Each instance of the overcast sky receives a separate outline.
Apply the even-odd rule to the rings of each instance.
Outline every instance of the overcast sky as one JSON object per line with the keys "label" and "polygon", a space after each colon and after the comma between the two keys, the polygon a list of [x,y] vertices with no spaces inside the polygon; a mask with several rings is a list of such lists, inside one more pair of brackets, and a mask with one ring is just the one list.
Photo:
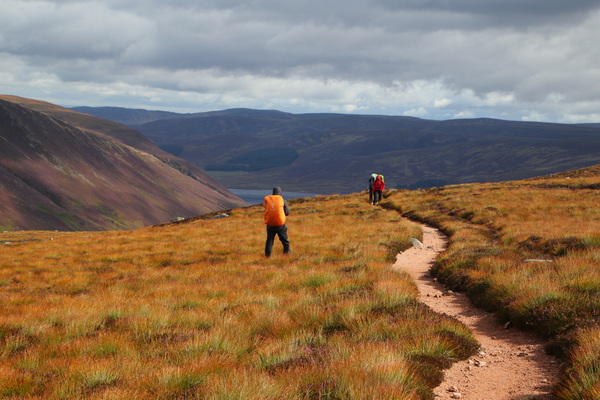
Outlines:
{"label": "overcast sky", "polygon": [[0,94],[10,94],[48,101],[65,106],[113,106],[184,112],[198,112],[240,107],[278,110],[296,113],[329,112],[415,116],[430,119],[489,117],[516,120],[568,122],[600,122],[600,0],[135,0],[53,0],[0,0]]}

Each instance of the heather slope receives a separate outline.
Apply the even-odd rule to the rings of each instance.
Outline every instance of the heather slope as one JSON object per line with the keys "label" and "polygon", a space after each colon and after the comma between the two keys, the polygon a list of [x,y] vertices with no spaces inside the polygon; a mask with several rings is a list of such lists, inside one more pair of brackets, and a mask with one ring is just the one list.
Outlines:
{"label": "heather slope", "polygon": [[270,259],[263,256],[264,230],[262,206],[232,210],[227,218],[190,220],[130,231],[61,233],[51,232],[19,232],[2,234],[0,262],[0,396],[13,397],[91,399],[183,399],[388,399],[431,400],[432,388],[441,381],[442,368],[473,353],[477,346],[467,328],[446,316],[436,314],[416,300],[416,288],[408,275],[390,269],[395,254],[410,245],[409,238],[420,235],[420,227],[401,219],[396,212],[370,206],[361,195],[291,200],[288,223],[293,253],[283,256],[278,242]]}
{"label": "heather slope", "polygon": [[[396,254],[407,249],[413,237],[421,238],[421,227],[399,216],[398,212],[441,228],[449,237],[448,248],[435,261],[432,272],[450,288],[464,291],[474,302],[495,314],[511,333],[516,328],[531,331],[551,343],[547,348],[562,359],[564,369],[554,393],[561,400],[599,399],[600,393],[599,265],[600,225],[599,170],[598,166],[535,179],[489,184],[457,185],[428,190],[387,192],[381,208],[369,205],[364,194],[292,200],[289,221],[292,254],[263,257],[264,231],[261,206],[232,210],[226,218],[203,217],[131,231],[71,233],[41,232],[14,232],[2,234],[0,258],[0,393],[6,397],[87,398],[245,398],[249,399],[388,398],[431,400],[433,388],[441,382],[443,369],[474,354],[478,347],[466,326],[447,315],[436,314],[418,301],[416,286],[407,274],[390,269]],[[516,357],[531,357],[530,344],[523,342]],[[493,391],[474,398],[502,398]],[[492,351],[485,356],[484,362],[495,362]],[[545,391],[554,380],[549,377],[542,383]]]}
{"label": "heather slope", "polygon": [[0,101],[0,175],[2,186],[0,193],[4,205],[0,213],[0,224],[5,230],[22,229],[94,230],[135,228],[167,221],[178,216],[188,217],[202,213],[230,208],[244,204],[241,200],[227,191],[223,187],[183,160],[167,155],[137,132],[113,123],[48,104],[32,100],[3,96]]}

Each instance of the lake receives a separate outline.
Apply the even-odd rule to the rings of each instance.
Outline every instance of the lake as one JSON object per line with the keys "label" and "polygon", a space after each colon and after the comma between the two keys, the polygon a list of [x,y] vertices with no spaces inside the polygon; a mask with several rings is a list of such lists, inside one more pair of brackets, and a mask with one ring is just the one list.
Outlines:
{"label": "lake", "polygon": [[[231,192],[241,198],[247,202],[252,205],[262,204],[265,196],[272,194],[272,190],[257,190],[235,189],[227,189]],[[283,191],[282,195],[286,200],[297,198],[314,197],[320,194],[312,193],[290,192]]]}

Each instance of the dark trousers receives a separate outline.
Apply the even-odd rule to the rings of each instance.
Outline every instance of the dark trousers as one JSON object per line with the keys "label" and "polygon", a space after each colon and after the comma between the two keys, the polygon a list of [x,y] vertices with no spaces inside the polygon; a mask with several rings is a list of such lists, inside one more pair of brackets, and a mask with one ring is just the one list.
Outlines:
{"label": "dark trousers", "polygon": [[383,192],[379,190],[375,190],[374,192],[373,190],[373,201],[375,204],[379,203],[380,200],[381,202],[382,193]]}
{"label": "dark trousers", "polygon": [[285,224],[281,226],[266,226],[267,236],[265,247],[265,254],[267,257],[271,255],[275,237],[277,235],[283,246],[283,253],[290,253],[290,244],[288,238],[287,230],[287,226]]}

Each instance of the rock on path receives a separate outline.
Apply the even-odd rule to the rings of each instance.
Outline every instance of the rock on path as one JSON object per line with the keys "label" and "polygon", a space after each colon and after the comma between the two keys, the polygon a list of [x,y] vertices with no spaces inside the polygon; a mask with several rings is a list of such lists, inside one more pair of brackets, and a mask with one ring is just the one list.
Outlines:
{"label": "rock on path", "polygon": [[438,254],[446,249],[447,238],[435,228],[423,225],[423,248],[414,247],[399,254],[393,267],[407,271],[413,276],[419,289],[420,300],[437,312],[455,317],[471,329],[481,346],[481,352],[466,361],[459,361],[446,371],[444,382],[434,390],[437,399],[489,400],[515,400],[527,398],[529,400],[549,400],[552,387],[557,382],[559,373],[559,363],[552,357],[545,354],[543,347],[544,343],[531,334],[504,327],[490,314],[473,306],[464,294],[449,291],[429,276],[429,270]]}

